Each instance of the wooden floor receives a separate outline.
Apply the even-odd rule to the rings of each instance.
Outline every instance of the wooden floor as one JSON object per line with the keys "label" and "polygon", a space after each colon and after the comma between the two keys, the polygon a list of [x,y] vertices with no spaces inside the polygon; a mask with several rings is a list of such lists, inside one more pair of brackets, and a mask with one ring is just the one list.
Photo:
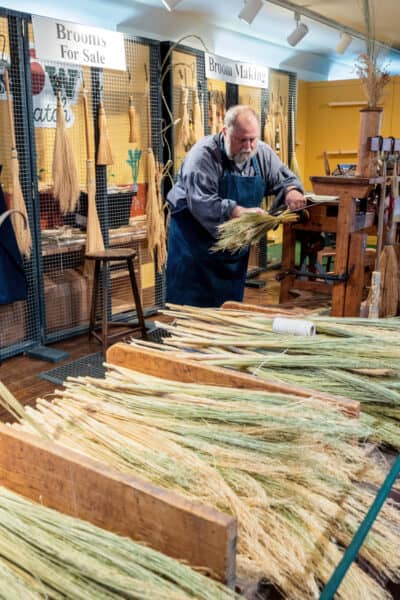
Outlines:
{"label": "wooden floor", "polygon": [[[5,360],[0,366],[0,380],[5,384],[18,400],[25,404],[34,404],[36,399],[52,393],[58,385],[39,378],[40,373],[73,361],[81,357],[101,350],[100,344],[94,339],[89,340],[86,334],[68,339],[51,345],[51,347],[68,352],[68,357],[63,361],[55,363],[32,358],[22,355]],[[279,284],[275,279],[275,271],[268,271],[260,275],[257,279],[265,283],[265,287],[246,287],[245,292],[244,302],[264,306],[277,305],[279,300]],[[303,298],[299,297],[293,299],[293,305],[310,307],[310,302],[317,307],[329,304],[329,298],[313,297],[309,294]],[[0,408],[0,420],[7,421],[12,419],[5,411]],[[156,316],[154,319],[160,318]]]}

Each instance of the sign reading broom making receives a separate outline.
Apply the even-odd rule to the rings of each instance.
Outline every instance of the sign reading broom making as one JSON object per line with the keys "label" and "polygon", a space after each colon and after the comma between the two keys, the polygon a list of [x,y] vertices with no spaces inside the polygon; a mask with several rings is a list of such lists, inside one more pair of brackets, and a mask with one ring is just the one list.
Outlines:
{"label": "sign reading broom making", "polygon": [[32,16],[32,20],[37,58],[92,67],[106,68],[117,70],[126,70],[126,62],[123,33],[73,23],[36,16]]}
{"label": "sign reading broom making", "polygon": [[205,64],[206,78],[215,79],[224,81],[240,85],[244,85],[261,88],[268,88],[268,75],[269,71],[267,67],[237,61],[211,54],[205,53]]}

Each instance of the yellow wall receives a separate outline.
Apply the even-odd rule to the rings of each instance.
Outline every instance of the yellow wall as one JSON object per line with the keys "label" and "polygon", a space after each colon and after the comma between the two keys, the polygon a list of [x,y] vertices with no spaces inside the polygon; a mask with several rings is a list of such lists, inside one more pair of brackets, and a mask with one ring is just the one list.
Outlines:
{"label": "yellow wall", "polygon": [[[296,139],[297,143],[296,150],[298,159],[303,177],[303,182],[306,190],[311,190],[310,176],[324,174],[323,152],[328,151],[331,170],[335,168],[338,163],[355,163],[358,143],[359,127],[359,111],[365,100],[360,80],[355,80],[320,82],[299,82],[298,91],[298,107]],[[383,105],[382,135],[400,137],[400,114],[397,108],[400,101],[400,77],[395,77],[385,90]],[[354,106],[328,106],[333,102],[360,102]]]}

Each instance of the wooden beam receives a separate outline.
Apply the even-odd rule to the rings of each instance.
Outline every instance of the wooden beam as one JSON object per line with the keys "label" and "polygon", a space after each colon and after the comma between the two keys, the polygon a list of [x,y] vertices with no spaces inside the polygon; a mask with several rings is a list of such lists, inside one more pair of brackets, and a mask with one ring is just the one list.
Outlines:
{"label": "wooden beam", "polygon": [[153,548],[175,558],[183,560],[192,566],[199,567],[230,586],[234,586],[237,527],[235,518],[197,502],[189,500],[178,494],[136,477],[121,474],[96,461],[51,442],[13,429],[0,424],[0,484],[34,501],[64,513],[90,522],[105,529],[144,543]]}
{"label": "wooden beam", "polygon": [[360,403],[350,399],[283,383],[273,382],[248,374],[221,367],[205,365],[189,359],[181,359],[175,356],[170,356],[168,352],[159,351],[151,349],[135,347],[122,343],[116,343],[107,350],[106,359],[108,363],[128,368],[157,377],[183,382],[225,386],[231,387],[262,390],[277,393],[290,394],[304,398],[315,398],[336,406],[345,414],[352,417],[358,417],[360,412]]}

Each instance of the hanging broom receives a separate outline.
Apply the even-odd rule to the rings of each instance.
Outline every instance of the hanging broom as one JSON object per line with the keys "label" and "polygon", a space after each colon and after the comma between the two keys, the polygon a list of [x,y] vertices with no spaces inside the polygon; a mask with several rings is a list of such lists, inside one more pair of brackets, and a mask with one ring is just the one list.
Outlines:
{"label": "hanging broom", "polygon": [[24,214],[25,220],[17,213],[13,212],[11,219],[17,242],[20,253],[28,259],[31,253],[32,242],[27,211],[21,187],[19,176],[19,165],[15,134],[13,107],[10,91],[8,72],[9,70],[5,69],[4,76],[4,80],[7,98],[7,103],[9,122],[9,126],[11,138],[11,161],[10,166],[12,182],[11,208]]}
{"label": "hanging broom", "polygon": [[193,92],[193,125],[194,141],[196,142],[200,140],[204,135],[204,130],[202,117],[202,113],[197,89],[195,88]]}
{"label": "hanging broom", "polygon": [[110,144],[105,111],[103,102],[100,100],[99,104],[98,115],[98,120],[99,140],[97,154],[97,165],[105,166],[113,164],[113,159]]}
{"label": "hanging broom", "polygon": [[274,133],[271,119],[271,115],[264,110],[264,118],[263,137],[263,141],[267,144],[272,148],[274,149]]}
{"label": "hanging broom", "polygon": [[211,120],[210,131],[211,135],[215,135],[217,132],[217,107],[215,95],[215,92],[211,91],[210,92],[210,102],[211,116]]}
{"label": "hanging broom", "polygon": [[[87,192],[88,200],[86,243],[85,252],[90,253],[104,250],[104,243],[99,221],[97,212],[96,201],[96,190],[95,167],[94,161],[91,150],[89,124],[88,102],[86,89],[84,86],[83,91],[83,101],[85,129],[86,151],[87,158],[86,162],[87,170]],[[93,276],[93,261],[85,261],[84,270],[87,275]]]}
{"label": "hanging broom", "polygon": [[79,176],[71,141],[67,133],[65,120],[64,109],[62,104],[60,90],[57,93],[57,122],[53,155],[52,173],[53,179],[53,195],[59,202],[61,213],[65,214],[69,212],[73,212],[76,208],[80,193]]}
{"label": "hanging broom", "polygon": [[295,114],[293,110],[291,112],[291,149],[290,168],[293,173],[300,179],[300,169],[297,158],[296,153],[296,142],[295,137],[296,139],[295,124]]}
{"label": "hanging broom", "polygon": [[287,117],[284,103],[281,97],[279,98],[278,119],[278,123],[280,142],[280,149],[281,153],[280,156],[283,163],[287,165],[288,163],[288,136]]}
{"label": "hanging broom", "polygon": [[147,85],[146,99],[147,117],[148,144],[147,159],[147,184],[146,207],[146,220],[148,247],[152,259],[156,261],[158,271],[160,272],[166,259],[166,236],[161,195],[161,183],[162,177],[160,174],[161,165],[156,165],[152,144],[151,110],[150,101],[150,82],[147,75],[147,70],[145,65]]}
{"label": "hanging broom", "polygon": [[136,124],[136,110],[134,105],[133,96],[129,96],[129,105],[128,109],[129,123],[129,143],[136,143],[137,141]]}
{"label": "hanging broom", "polygon": [[178,154],[184,155],[190,145],[190,125],[189,121],[188,100],[188,88],[182,84],[181,87],[180,115],[179,129],[178,134]]}

